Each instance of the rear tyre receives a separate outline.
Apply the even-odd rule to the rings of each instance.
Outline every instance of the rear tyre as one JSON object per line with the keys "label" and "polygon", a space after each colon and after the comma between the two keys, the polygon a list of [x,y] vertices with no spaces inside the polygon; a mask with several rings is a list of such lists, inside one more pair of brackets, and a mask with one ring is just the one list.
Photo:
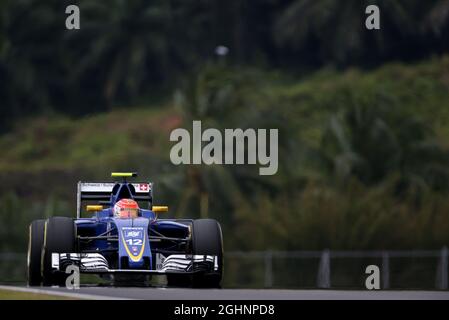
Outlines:
{"label": "rear tyre", "polygon": [[40,286],[42,279],[41,264],[42,266],[42,251],[44,240],[44,234],[45,220],[35,220],[30,224],[29,229],[29,241],[27,255],[27,282],[28,286]]}
{"label": "rear tyre", "polygon": [[52,271],[51,260],[52,253],[71,253],[76,252],[76,231],[73,219],[66,217],[52,217],[47,220],[45,230],[43,254],[43,284],[46,286],[58,285],[63,286],[68,275],[63,272],[56,271]]}
{"label": "rear tyre", "polygon": [[218,257],[218,270],[209,273],[194,275],[192,281],[193,287],[219,288],[221,284],[223,269],[223,246],[222,233],[220,225],[215,219],[199,219],[193,221],[192,242],[192,250],[194,255],[213,255]]}

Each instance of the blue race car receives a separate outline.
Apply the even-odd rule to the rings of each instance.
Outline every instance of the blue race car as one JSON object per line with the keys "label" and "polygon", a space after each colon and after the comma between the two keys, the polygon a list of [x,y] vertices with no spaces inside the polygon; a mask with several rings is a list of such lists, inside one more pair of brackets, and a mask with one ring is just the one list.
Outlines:
{"label": "blue race car", "polygon": [[[169,210],[164,206],[153,206],[153,186],[151,182],[130,183],[125,180],[131,177],[137,177],[137,173],[113,173],[111,177],[122,178],[121,182],[78,183],[77,204],[77,218],[53,217],[43,220],[36,220],[31,223],[29,230],[28,267],[28,285],[37,286],[42,284],[46,286],[63,285],[68,276],[67,267],[73,265],[79,268],[80,273],[97,274],[117,282],[140,279],[148,275],[166,275],[168,286],[219,287],[222,279],[223,263],[223,244],[221,228],[218,222],[212,219],[158,219],[159,214]],[[81,218],[82,201],[92,203],[86,206],[86,210],[91,213],[91,217]],[[138,203],[147,205],[148,209],[139,208]]]}

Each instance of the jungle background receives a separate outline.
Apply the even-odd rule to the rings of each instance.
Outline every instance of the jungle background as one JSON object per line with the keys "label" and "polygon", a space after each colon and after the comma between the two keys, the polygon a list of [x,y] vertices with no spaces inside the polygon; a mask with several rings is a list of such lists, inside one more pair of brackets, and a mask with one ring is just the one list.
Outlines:
{"label": "jungle background", "polygon": [[[0,252],[26,252],[29,223],[34,219],[58,215],[74,216],[76,204],[76,183],[80,180],[109,180],[110,171],[138,171],[141,178],[155,182],[155,203],[170,205],[169,217],[215,218],[222,224],[226,250],[417,249],[438,249],[449,243],[449,1],[445,0],[313,0],[151,0],[66,1],[56,0],[1,0],[0,10]],[[172,165],[169,158],[171,130],[181,127],[191,130],[192,120],[202,120],[203,127],[226,128],[279,128],[279,172],[273,176],[259,176],[258,166]],[[81,13],[81,30],[67,30],[65,8],[71,4],[79,5]],[[381,15],[381,30],[367,30],[365,8],[371,4],[379,5]]]}

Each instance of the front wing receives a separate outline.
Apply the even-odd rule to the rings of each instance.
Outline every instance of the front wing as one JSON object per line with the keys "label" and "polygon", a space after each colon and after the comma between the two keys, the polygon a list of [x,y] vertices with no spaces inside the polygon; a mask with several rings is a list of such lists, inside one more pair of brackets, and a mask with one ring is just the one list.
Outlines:
{"label": "front wing", "polygon": [[159,258],[159,263],[156,263],[156,269],[151,270],[143,269],[111,269],[105,257],[99,253],[52,253],[52,270],[65,272],[66,268],[71,265],[76,265],[79,269],[80,273],[92,273],[96,274],[119,273],[134,273],[157,274],[183,273],[188,274],[213,272],[217,272],[219,268],[218,263],[218,257],[211,255],[193,255],[175,254],[165,257]]}

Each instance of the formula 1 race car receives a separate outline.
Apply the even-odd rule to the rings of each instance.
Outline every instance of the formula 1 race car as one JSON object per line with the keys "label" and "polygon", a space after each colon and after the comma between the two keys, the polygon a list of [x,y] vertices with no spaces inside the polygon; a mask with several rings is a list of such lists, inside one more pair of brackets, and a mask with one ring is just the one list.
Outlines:
{"label": "formula 1 race car", "polygon": [[[212,219],[159,219],[158,215],[169,210],[164,206],[153,206],[153,186],[152,182],[128,183],[125,179],[137,176],[137,173],[113,173],[112,176],[124,180],[113,183],[103,182],[97,183],[79,182],[77,197],[77,219],[66,217],[52,217],[45,220],[34,220],[29,227],[28,267],[28,285],[35,286],[42,284],[46,286],[64,285],[68,275],[65,270],[71,265],[78,267],[80,273],[98,274],[116,281],[124,281],[148,275],[166,275],[168,286],[219,287],[222,278],[223,262],[223,244],[221,228],[218,222]],[[92,216],[88,218],[81,218],[82,201],[96,202],[85,207]],[[144,202],[149,208],[144,210],[138,206]]]}

